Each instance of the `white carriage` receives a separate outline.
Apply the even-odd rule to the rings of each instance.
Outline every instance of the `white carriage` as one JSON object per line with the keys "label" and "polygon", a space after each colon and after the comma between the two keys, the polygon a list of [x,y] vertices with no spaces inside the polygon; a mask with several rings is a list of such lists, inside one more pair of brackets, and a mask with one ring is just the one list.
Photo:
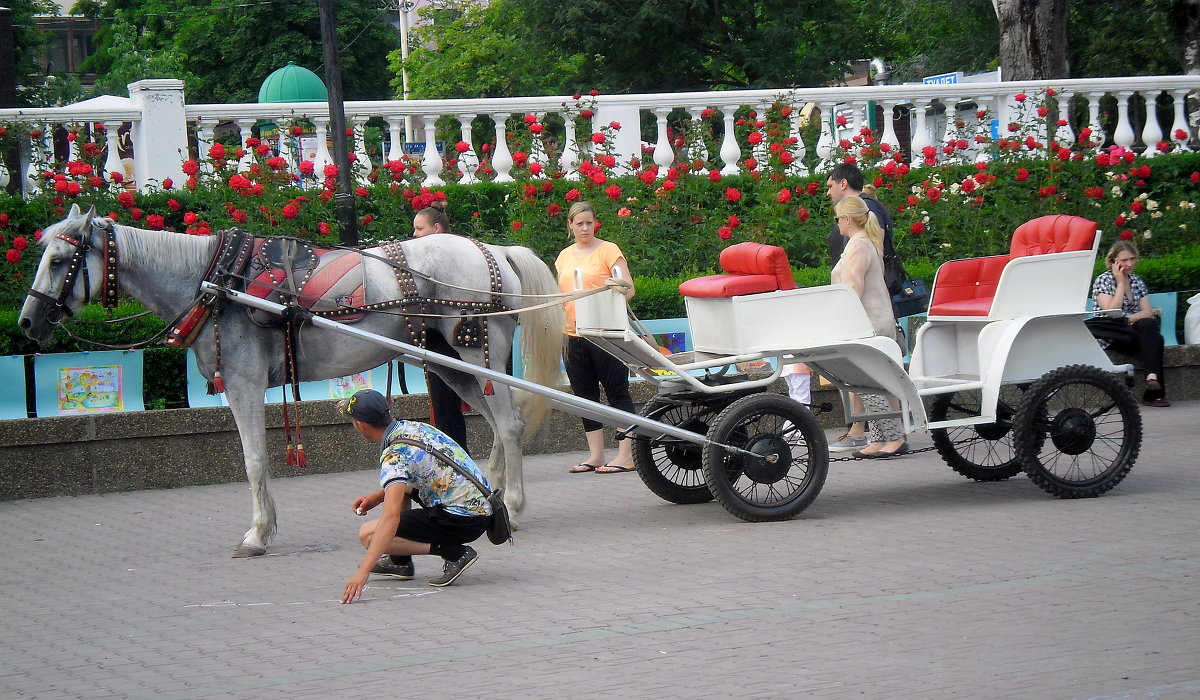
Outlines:
{"label": "white carriage", "polygon": [[[806,406],[764,390],[789,363],[804,362],[841,390],[847,421],[899,417],[907,432],[929,429],[939,452],[954,470],[972,479],[987,481],[1009,478],[1022,470],[1047,493],[1066,498],[1097,496],[1119,484],[1135,462],[1141,439],[1140,413],[1126,386],[1112,375],[1130,369],[1112,364],[1085,327],[1086,301],[1100,236],[1093,222],[1073,216],[1047,216],[1025,223],[1015,232],[1009,255],[949,262],[938,268],[927,322],[919,328],[907,373],[896,341],[875,335],[855,291],[841,284],[795,290],[782,249],[746,242],[725,250],[721,262],[728,273],[683,283],[693,352],[664,357],[629,322],[624,297],[615,290],[577,301],[577,329],[659,387],[642,416],[706,435],[705,445],[633,424],[638,471],[650,489],[665,500],[687,504],[715,499],[736,516],[751,521],[791,519],[813,501],[824,483],[829,460],[825,435]],[[848,392],[890,395],[898,406],[893,412],[853,414]],[[728,374],[740,362],[772,360],[773,372],[753,379]]]}

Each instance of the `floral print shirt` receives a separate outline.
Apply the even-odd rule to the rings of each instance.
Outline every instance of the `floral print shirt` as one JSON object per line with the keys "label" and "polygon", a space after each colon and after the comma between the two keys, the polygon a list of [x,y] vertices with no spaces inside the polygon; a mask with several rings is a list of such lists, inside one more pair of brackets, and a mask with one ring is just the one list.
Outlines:
{"label": "floral print shirt", "polygon": [[490,489],[491,485],[467,453],[449,437],[432,426],[421,422],[400,420],[393,422],[386,430],[381,441],[380,464],[380,484],[384,489],[397,482],[404,483],[415,491],[417,500],[424,506],[430,508],[441,505],[450,513],[465,516],[486,516],[491,514],[491,508],[483,494],[471,481],[424,449],[397,441],[403,439],[420,442],[450,458]]}

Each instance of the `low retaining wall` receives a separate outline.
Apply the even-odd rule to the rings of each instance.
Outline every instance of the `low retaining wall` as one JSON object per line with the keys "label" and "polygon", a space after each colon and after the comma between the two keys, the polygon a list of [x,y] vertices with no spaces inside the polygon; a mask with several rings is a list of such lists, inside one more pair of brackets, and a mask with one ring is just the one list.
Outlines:
{"label": "low retaining wall", "polygon": [[[228,408],[196,408],[0,421],[0,500],[100,493],[245,481],[239,438]],[[336,412],[333,401],[313,401],[300,404],[303,438],[310,466],[303,468],[285,465],[286,448],[280,410],[273,406],[267,408],[267,435],[272,477],[372,469],[377,455],[376,447],[361,439]],[[525,451],[531,454],[586,450],[586,445],[578,418],[553,410],[539,431],[525,440]],[[1200,399],[1200,345],[1167,347],[1166,359],[1169,397],[1174,400]],[[479,415],[468,415],[469,441],[478,460],[485,460],[491,444],[491,431]],[[830,403],[834,409],[818,418],[829,429],[842,423],[841,399],[836,391],[814,387],[813,404]],[[429,414],[426,395],[399,396],[394,410],[397,416],[425,420]],[[643,402],[651,395],[651,387],[642,381],[633,384],[634,401]],[[1142,377],[1140,372],[1133,390],[1140,398]],[[771,388],[783,392],[782,381]]]}

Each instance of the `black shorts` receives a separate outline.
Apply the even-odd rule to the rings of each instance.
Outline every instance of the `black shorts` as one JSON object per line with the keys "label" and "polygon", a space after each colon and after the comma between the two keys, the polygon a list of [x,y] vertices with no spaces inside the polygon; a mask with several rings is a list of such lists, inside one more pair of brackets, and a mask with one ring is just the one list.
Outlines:
{"label": "black shorts", "polygon": [[491,521],[491,516],[463,516],[447,512],[441,505],[431,508],[412,507],[404,511],[395,535],[411,541],[432,544],[466,544],[476,540],[485,533]]}

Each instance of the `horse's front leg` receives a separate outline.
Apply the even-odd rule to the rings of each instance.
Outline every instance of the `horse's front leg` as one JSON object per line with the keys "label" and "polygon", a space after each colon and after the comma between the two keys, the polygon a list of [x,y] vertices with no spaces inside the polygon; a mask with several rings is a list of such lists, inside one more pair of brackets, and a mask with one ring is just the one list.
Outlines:
{"label": "horse's front leg", "polygon": [[487,397],[487,405],[491,413],[491,425],[494,435],[493,449],[489,458],[489,477],[498,486],[504,488],[504,500],[515,530],[518,516],[522,513],[525,500],[523,481],[523,448],[522,444],[524,425],[514,401],[513,391],[508,387],[497,387],[493,396]]}
{"label": "horse's front leg", "polygon": [[265,554],[268,546],[276,531],[276,510],[268,489],[269,465],[266,443],[264,405],[266,382],[265,372],[245,373],[233,371],[225,373],[226,394],[240,437],[244,458],[245,468],[253,500],[253,523],[232,555],[236,558],[259,556]]}

